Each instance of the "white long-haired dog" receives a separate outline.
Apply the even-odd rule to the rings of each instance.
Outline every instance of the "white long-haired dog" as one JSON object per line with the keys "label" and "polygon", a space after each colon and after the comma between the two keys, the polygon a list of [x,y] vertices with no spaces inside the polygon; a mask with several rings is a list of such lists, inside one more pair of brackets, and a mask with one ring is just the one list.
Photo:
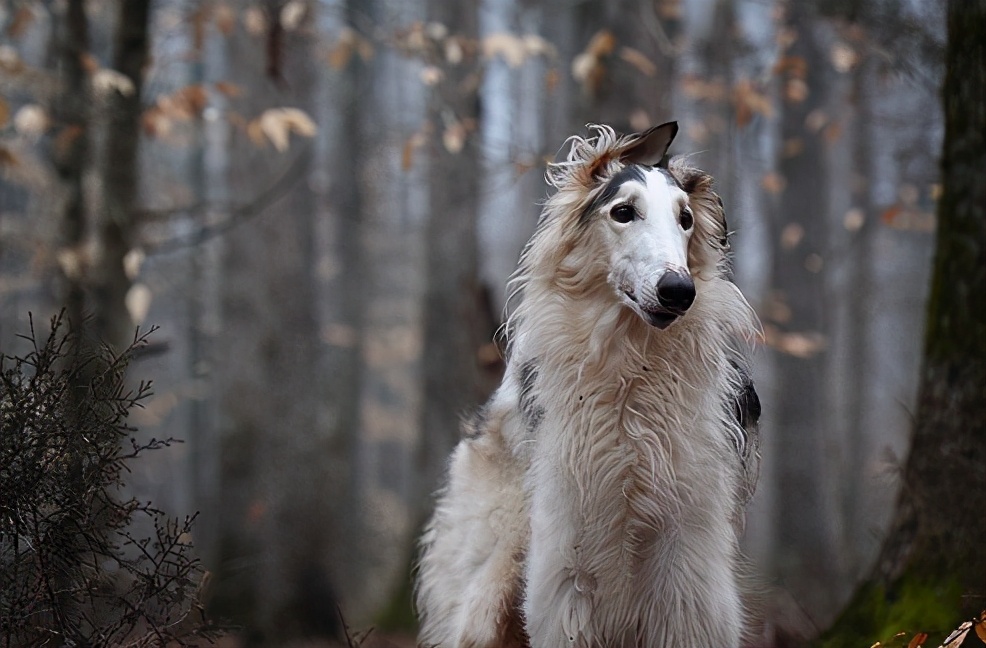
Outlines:
{"label": "white long-haired dog", "polygon": [[550,165],[546,178],[558,191],[548,200],[511,283],[516,304],[506,326],[508,365],[500,388],[472,419],[452,457],[448,481],[423,538],[415,600],[421,620],[420,645],[448,647],[653,647],[722,648],[739,646],[745,617],[737,581],[737,528],[755,479],[752,435],[760,405],[746,372],[749,342],[759,331],[756,316],[728,277],[727,232],[721,201],[711,189],[712,177],[677,160],[663,162],[678,125],[671,123],[625,138],[600,125],[589,139],[573,138],[566,161]]}

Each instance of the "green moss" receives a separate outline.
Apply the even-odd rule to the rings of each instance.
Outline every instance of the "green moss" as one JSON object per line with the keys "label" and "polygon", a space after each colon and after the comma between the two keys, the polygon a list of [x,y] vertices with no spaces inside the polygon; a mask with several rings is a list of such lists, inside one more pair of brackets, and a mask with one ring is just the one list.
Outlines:
{"label": "green moss", "polygon": [[[847,608],[829,631],[822,636],[816,644],[817,648],[868,648],[878,641],[885,646],[906,645],[912,636],[920,632],[943,637],[961,620],[960,604],[962,588],[954,581],[931,581],[907,574],[888,589],[869,582],[859,589]],[[905,633],[895,642],[893,637]]]}
{"label": "green moss", "polygon": [[374,626],[381,630],[389,632],[417,632],[417,620],[413,608],[412,597],[413,591],[411,577],[404,579],[386,607],[378,617]]}

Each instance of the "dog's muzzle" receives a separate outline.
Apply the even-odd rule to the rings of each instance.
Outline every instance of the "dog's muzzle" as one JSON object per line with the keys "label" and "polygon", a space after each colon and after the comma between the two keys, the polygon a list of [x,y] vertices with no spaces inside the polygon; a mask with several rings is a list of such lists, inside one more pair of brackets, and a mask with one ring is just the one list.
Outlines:
{"label": "dog's muzzle", "polygon": [[667,271],[658,281],[656,287],[657,304],[644,304],[631,297],[640,307],[648,323],[660,329],[664,329],[685,313],[694,301],[696,294],[694,282],[689,275],[675,271]]}

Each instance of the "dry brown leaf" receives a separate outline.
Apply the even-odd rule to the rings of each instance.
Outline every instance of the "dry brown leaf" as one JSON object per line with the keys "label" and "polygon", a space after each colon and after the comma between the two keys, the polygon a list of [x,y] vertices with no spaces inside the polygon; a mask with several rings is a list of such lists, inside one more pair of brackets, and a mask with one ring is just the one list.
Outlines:
{"label": "dry brown leaf", "polygon": [[263,10],[255,6],[251,6],[244,11],[243,18],[244,25],[248,33],[254,36],[260,36],[267,33],[267,19]]}
{"label": "dry brown leaf", "polygon": [[255,146],[262,147],[266,145],[267,141],[259,119],[256,119],[249,122],[246,126],[246,132],[248,137]]}
{"label": "dry brown leaf", "polygon": [[0,145],[0,168],[12,167],[17,166],[18,162],[17,157],[8,149]]}
{"label": "dry brown leaf", "polygon": [[241,87],[238,85],[230,82],[222,81],[218,81],[213,84],[216,90],[221,94],[228,98],[235,98],[241,96],[243,92]]}
{"label": "dry brown leaf", "polygon": [[613,53],[616,45],[616,39],[613,33],[606,28],[597,32],[591,39],[586,48],[585,53],[597,57],[607,56]]}
{"label": "dry brown leaf", "polygon": [[785,83],[783,93],[785,101],[789,103],[801,103],[805,101],[809,95],[809,88],[807,84],[803,79],[797,78],[792,78]]}
{"label": "dry brown leaf", "polygon": [[857,64],[859,60],[859,56],[855,49],[846,43],[842,42],[835,42],[830,49],[830,60],[834,68],[841,73],[846,73],[852,70]]}
{"label": "dry brown leaf", "polygon": [[797,223],[788,223],[782,230],[780,238],[780,245],[783,250],[791,250],[798,246],[804,238],[805,232],[804,227]]}
{"label": "dry brown leaf", "polygon": [[647,77],[654,77],[657,71],[657,66],[642,52],[636,49],[629,47],[622,47],[620,50],[620,58],[631,65]]}
{"label": "dry brown leaf", "polygon": [[975,624],[975,630],[978,638],[986,645],[986,610],[984,610],[979,616]]}
{"label": "dry brown leaf", "polygon": [[30,6],[25,4],[20,6],[8,23],[6,30],[8,36],[15,40],[20,38],[35,19],[34,13]]}
{"label": "dry brown leaf", "polygon": [[402,151],[402,170],[407,171],[411,169],[413,165],[413,157],[416,149],[424,145],[426,141],[426,136],[420,131],[415,133],[405,141]]}
{"label": "dry brown leaf", "polygon": [[765,174],[761,180],[761,186],[769,193],[776,195],[783,191],[786,186],[786,181],[783,176],[776,172],[770,172]]}
{"label": "dry brown leaf", "polygon": [[279,21],[282,27],[287,31],[293,31],[299,27],[307,11],[307,4],[302,0],[289,0],[281,9],[279,16]]}
{"label": "dry brown leaf", "polygon": [[118,92],[124,96],[132,96],[136,90],[134,83],[129,77],[115,70],[107,68],[97,70],[92,76],[91,81],[94,90],[98,93],[105,94],[109,94],[114,91]]}
{"label": "dry brown leaf", "polygon": [[802,359],[807,359],[815,356],[825,348],[827,343],[825,336],[817,332],[783,332],[770,325],[764,325],[764,339],[766,344],[785,354]]}
{"label": "dry brown leaf", "polygon": [[774,110],[773,105],[767,95],[763,92],[749,79],[741,79],[734,86],[732,92],[732,99],[736,112],[736,121],[738,126],[744,126],[750,122],[755,114],[760,114],[766,117],[772,117]]}
{"label": "dry brown leaf", "polygon": [[[305,137],[313,137],[317,130],[316,123],[303,111],[296,108],[273,108],[264,111],[256,121],[262,134],[278,151],[283,152],[289,148],[290,135],[292,132]],[[251,140],[255,136],[251,134]]]}
{"label": "dry brown leaf", "polygon": [[8,102],[2,97],[0,97],[0,128],[4,127],[7,123],[9,119],[10,115],[10,108]]}
{"label": "dry brown leaf", "polygon": [[463,149],[466,138],[466,130],[462,122],[457,121],[448,125],[445,129],[442,136],[443,145],[448,152],[454,154],[458,154]]}
{"label": "dry brown leaf", "polygon": [[215,7],[213,11],[213,19],[218,30],[225,36],[231,35],[236,26],[236,13],[227,3],[222,3]]}
{"label": "dry brown leaf", "polygon": [[511,67],[520,67],[524,62],[527,51],[523,39],[506,32],[497,32],[486,36],[481,43],[484,58],[491,59],[499,56]]}
{"label": "dry brown leaf", "polygon": [[927,639],[928,637],[927,633],[918,633],[912,638],[908,644],[908,648],[920,648]]}

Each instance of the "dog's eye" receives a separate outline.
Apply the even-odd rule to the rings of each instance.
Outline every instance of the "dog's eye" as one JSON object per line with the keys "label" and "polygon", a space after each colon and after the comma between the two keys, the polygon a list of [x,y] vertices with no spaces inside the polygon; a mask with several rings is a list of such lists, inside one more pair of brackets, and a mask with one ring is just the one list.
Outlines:
{"label": "dog's eye", "polygon": [[622,204],[614,207],[611,211],[610,215],[613,220],[619,223],[630,223],[637,215],[636,210],[631,204]]}
{"label": "dog's eye", "polygon": [[679,218],[680,224],[682,228],[686,231],[690,230],[693,226],[694,222],[693,213],[689,207],[684,207],[681,211]]}

